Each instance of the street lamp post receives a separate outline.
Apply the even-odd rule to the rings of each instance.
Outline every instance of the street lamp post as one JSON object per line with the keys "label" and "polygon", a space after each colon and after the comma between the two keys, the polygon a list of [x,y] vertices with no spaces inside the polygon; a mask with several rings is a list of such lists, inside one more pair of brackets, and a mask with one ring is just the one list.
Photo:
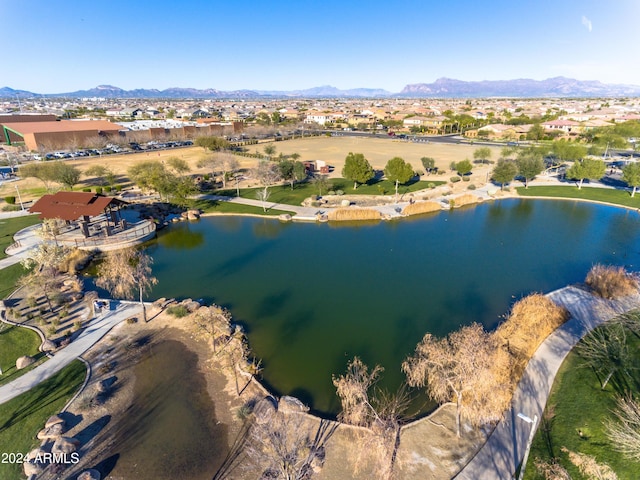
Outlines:
{"label": "street lamp post", "polygon": [[527,416],[522,413],[518,413],[518,417],[526,422],[531,425],[530,433],[527,442],[525,452],[521,466],[520,472],[518,480],[522,480],[524,477],[524,473],[530,450],[533,439],[535,433],[538,420],[538,416],[536,414],[533,419]]}
{"label": "street lamp post", "polygon": [[18,197],[19,202],[21,206],[21,210],[24,211],[24,207],[19,190],[17,185],[15,185],[16,190]]}

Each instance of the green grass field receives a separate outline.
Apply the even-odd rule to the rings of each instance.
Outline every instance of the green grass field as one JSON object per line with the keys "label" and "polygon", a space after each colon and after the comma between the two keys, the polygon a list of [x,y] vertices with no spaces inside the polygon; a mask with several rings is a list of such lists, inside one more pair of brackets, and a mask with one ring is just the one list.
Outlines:
{"label": "green grass field", "polygon": [[238,204],[222,201],[200,200],[194,203],[194,208],[200,209],[205,213],[225,213],[250,214],[268,216],[276,216],[288,213],[294,216],[295,212],[272,209],[268,209],[265,213],[262,208],[249,205]]}
{"label": "green grass field", "polygon": [[0,376],[0,385],[7,383],[27,372],[31,368],[26,368],[18,371],[15,366],[17,358],[26,355],[35,357],[36,361],[44,357],[43,353],[39,352],[38,348],[41,342],[39,336],[33,331],[29,329],[14,326],[7,324],[0,324],[0,366],[2,370],[2,376]]}
{"label": "green grass field", "polygon": [[[347,194],[370,195],[391,195],[395,193],[395,185],[391,182],[387,180],[376,180],[359,186],[354,190],[352,182],[343,178],[334,178],[329,180],[330,186],[321,192],[313,182],[306,182],[295,185],[293,191],[289,185],[285,185],[270,187],[270,191],[269,202],[279,203],[300,206],[303,200],[313,195],[326,194],[340,190]],[[415,181],[404,185],[400,185],[398,191],[400,195],[429,188],[430,183],[436,186],[446,183],[442,181]],[[256,194],[261,188],[256,188],[240,189],[240,197],[250,199],[256,199]],[[221,195],[232,196],[236,196],[236,190],[228,189],[214,193]]]}
{"label": "green grass field", "polygon": [[[554,415],[547,429],[543,420],[534,439],[530,457],[526,469],[525,480],[544,480],[543,476],[537,473],[534,464],[536,457],[546,460],[556,457],[561,465],[567,469],[574,480],[586,479],[569,460],[567,454],[560,449],[564,446],[571,451],[594,456],[599,463],[607,463],[617,474],[619,479],[637,479],[640,465],[631,461],[615,450],[605,434],[603,423],[604,419],[613,419],[612,410],[616,408],[617,393],[611,381],[603,391],[600,382],[593,369],[581,367],[583,362],[574,349],[569,355],[558,372],[547,404],[546,413],[553,411]],[[634,357],[634,366],[640,362],[640,339],[628,330],[627,337],[630,349]],[[629,382],[637,394],[640,383],[640,372],[637,368],[632,371],[633,378]]]}
{"label": "green grass field", "polygon": [[[86,368],[82,362],[76,360],[57,374],[29,391],[0,406],[0,452],[26,454],[40,443],[35,437],[38,431],[42,429],[47,418],[59,412],[84,381],[86,373]],[[16,479],[25,478],[22,474],[22,465],[10,463],[0,463],[0,479]]]}
{"label": "green grass field", "polygon": [[19,263],[0,270],[0,298],[5,298],[15,290],[17,281],[26,271],[20,263]]}
{"label": "green grass field", "polygon": [[640,208],[640,192],[633,199],[627,191],[620,190],[590,187],[583,187],[582,189],[572,186],[532,186],[527,189],[520,187],[516,188],[519,195],[524,197],[531,196],[541,196],[548,197],[577,199],[602,202],[634,208]]}
{"label": "green grass field", "polygon": [[37,215],[31,215],[27,216],[3,219],[0,219],[0,259],[6,258],[5,249],[14,242],[13,235],[24,228],[41,222]]}

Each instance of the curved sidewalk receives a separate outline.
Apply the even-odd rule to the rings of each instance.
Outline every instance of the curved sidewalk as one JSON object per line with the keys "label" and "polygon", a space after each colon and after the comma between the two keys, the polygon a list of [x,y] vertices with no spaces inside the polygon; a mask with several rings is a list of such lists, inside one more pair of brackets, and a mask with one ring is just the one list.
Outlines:
{"label": "curved sidewalk", "polygon": [[117,307],[102,315],[94,318],[84,329],[77,338],[66,347],[56,352],[52,358],[25,374],[11,382],[0,387],[0,405],[14,398],[36,386],[43,381],[53,376],[74,360],[79,357],[109,332],[114,326],[128,318],[143,313],[139,303],[127,302],[109,301]]}
{"label": "curved sidewalk", "polygon": [[536,415],[541,419],[551,388],[558,370],[565,358],[578,341],[593,328],[618,315],[640,307],[640,292],[616,301],[609,301],[596,297],[585,291],[575,287],[566,287],[546,295],[552,300],[567,309],[572,317],[544,341],[529,362],[514,394],[511,408],[476,455],[454,478],[461,480],[499,479],[510,480],[523,458],[530,430],[530,425],[518,417],[519,412],[532,419]]}

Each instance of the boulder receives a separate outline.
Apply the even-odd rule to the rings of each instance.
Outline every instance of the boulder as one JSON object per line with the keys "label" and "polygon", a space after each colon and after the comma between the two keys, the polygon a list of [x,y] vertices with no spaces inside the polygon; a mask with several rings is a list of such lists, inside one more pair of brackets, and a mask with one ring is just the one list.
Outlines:
{"label": "boulder", "polygon": [[64,432],[64,424],[56,424],[49,427],[46,427],[38,432],[37,437],[40,440],[58,439]]}
{"label": "boulder", "polygon": [[56,350],[57,346],[55,342],[51,340],[47,339],[42,343],[41,347],[41,351],[46,352],[52,352]]}
{"label": "boulder", "polygon": [[287,222],[291,221],[292,219],[292,218],[290,214],[280,214],[278,217],[280,221]]}
{"label": "boulder", "polygon": [[340,203],[342,207],[349,207],[351,204],[352,203],[348,200],[345,199],[340,202]]}
{"label": "boulder", "polygon": [[294,397],[290,396],[284,396],[279,399],[278,405],[278,410],[284,413],[303,412],[309,412],[309,407],[305,405],[298,399]]}
{"label": "boulder", "polygon": [[91,470],[86,470],[79,474],[77,478],[77,480],[101,480],[101,476],[100,472],[94,469],[89,469]]}
{"label": "boulder", "polygon": [[188,300],[190,301],[183,301],[182,303],[190,313],[192,313],[199,309],[202,305],[198,302],[193,300]]}
{"label": "boulder", "polygon": [[23,357],[19,357],[16,361],[16,369],[20,370],[27,367],[35,362],[35,359],[29,356],[21,356]]}
{"label": "boulder", "polygon": [[45,423],[45,428],[47,428],[60,424],[64,425],[65,423],[64,419],[63,419],[58,415],[54,415],[50,417],[49,417]]}
{"label": "boulder", "polygon": [[256,423],[260,424],[264,424],[268,423],[272,420],[276,413],[277,409],[277,402],[272,396],[268,396],[258,401],[253,410],[254,416],[255,414]]}
{"label": "boulder", "polygon": [[189,220],[198,220],[200,217],[200,211],[198,210],[189,210],[185,213],[187,214],[186,217]]}
{"label": "boulder", "polygon": [[76,451],[80,443],[77,439],[70,437],[59,437],[54,443],[51,452],[55,454],[70,454]]}
{"label": "boulder", "polygon": [[30,461],[25,461],[23,464],[23,470],[25,475],[29,478],[33,476],[37,476],[43,472],[43,469],[41,465],[37,463]]}

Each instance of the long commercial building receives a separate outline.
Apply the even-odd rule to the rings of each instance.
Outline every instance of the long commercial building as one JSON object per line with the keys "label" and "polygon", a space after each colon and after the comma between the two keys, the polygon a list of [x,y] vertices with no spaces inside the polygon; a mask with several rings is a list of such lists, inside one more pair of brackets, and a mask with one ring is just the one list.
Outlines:
{"label": "long commercial building", "polygon": [[66,146],[72,143],[81,144],[89,138],[118,135],[120,131],[125,129],[121,126],[104,120],[63,120],[59,121],[41,121],[31,122],[25,121],[1,123],[2,138],[9,146],[17,141],[23,142],[28,149],[34,151],[42,148],[53,149]]}

